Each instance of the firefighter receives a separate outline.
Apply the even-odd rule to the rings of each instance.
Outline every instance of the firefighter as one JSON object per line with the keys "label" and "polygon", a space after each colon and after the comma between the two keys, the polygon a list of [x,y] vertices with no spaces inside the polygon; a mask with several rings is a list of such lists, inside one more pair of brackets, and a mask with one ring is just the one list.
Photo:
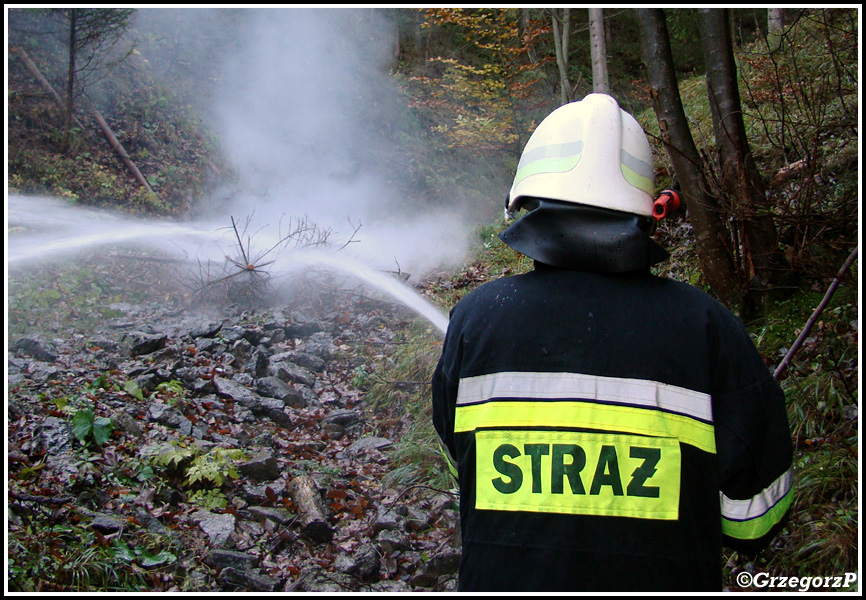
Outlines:
{"label": "firefighter", "polygon": [[652,275],[649,268],[669,256],[650,236],[654,210],[654,178],[649,143],[639,124],[608,95],[594,94],[558,108],[540,123],[525,147],[507,201],[507,212],[529,211],[499,235],[506,244],[535,261],[532,272],[491,281],[470,293],[453,308],[441,356],[433,377],[433,422],[459,485],[462,546],[458,588],[462,591],[721,591],[721,546],[751,553],[763,548],[779,530],[792,500],[792,444],[782,393],[740,321],[722,305],[693,286]]}

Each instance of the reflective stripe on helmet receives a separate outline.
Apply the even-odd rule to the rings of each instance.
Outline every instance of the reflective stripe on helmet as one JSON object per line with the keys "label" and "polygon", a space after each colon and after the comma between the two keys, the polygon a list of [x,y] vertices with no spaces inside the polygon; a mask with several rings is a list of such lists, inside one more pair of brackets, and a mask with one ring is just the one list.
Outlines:
{"label": "reflective stripe on helmet", "polygon": [[615,99],[605,94],[589,94],[583,100],[564,105],[555,110],[539,124],[527,142],[509,193],[508,210],[513,213],[521,208],[522,198],[538,198],[599,207],[648,217],[653,214],[654,182],[651,150],[645,133],[636,118],[621,109]]}
{"label": "reflective stripe on helmet", "polygon": [[622,174],[628,183],[637,188],[650,194],[654,193],[654,171],[651,165],[630,154],[623,149],[620,156]]}

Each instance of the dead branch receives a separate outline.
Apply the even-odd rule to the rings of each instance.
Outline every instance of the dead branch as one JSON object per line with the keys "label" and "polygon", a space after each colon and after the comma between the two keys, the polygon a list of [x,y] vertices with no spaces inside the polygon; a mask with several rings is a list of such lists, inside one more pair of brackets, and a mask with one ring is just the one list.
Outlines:
{"label": "dead branch", "polygon": [[855,247],[831,283],[823,298],[810,317],[796,340],[774,372],[774,378],[778,380],[781,375],[785,370],[793,357],[800,348],[822,312],[835,292],[839,284],[841,279],[852,265],[857,256],[859,247]]}

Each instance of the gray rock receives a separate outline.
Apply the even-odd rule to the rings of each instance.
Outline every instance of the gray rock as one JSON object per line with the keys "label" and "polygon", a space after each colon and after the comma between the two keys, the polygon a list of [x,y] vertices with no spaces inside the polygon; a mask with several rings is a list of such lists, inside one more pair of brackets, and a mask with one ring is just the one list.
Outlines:
{"label": "gray rock", "polygon": [[282,497],[286,489],[286,482],[282,479],[277,479],[267,483],[258,484],[248,483],[244,485],[244,490],[245,498],[249,503],[258,504],[268,501],[268,497],[267,488],[270,488],[273,493],[278,497]]}
{"label": "gray rock", "polygon": [[292,362],[298,365],[315,372],[323,372],[326,361],[320,357],[303,352],[295,352],[292,357]]}
{"label": "gray rock", "polygon": [[41,361],[48,362],[55,362],[58,358],[57,350],[51,343],[34,338],[25,338],[18,339],[12,349],[15,352],[26,355]]}
{"label": "gray rock", "polygon": [[271,376],[277,377],[283,381],[301,384],[313,388],[316,382],[316,377],[311,371],[293,363],[283,360],[275,360],[276,354],[271,360],[268,372]]}
{"label": "gray rock", "polygon": [[374,533],[378,533],[384,530],[402,530],[400,517],[396,511],[387,509],[381,507],[378,511],[375,519],[372,525],[372,529]]}
{"label": "gray rock", "polygon": [[411,587],[406,582],[399,580],[396,581],[392,580],[384,580],[373,584],[370,589],[374,592],[393,593],[404,593],[413,591]]}
{"label": "gray rock", "polygon": [[247,362],[246,366],[247,370],[251,372],[254,377],[263,377],[268,375],[268,369],[270,362],[267,354],[262,348],[257,348]]}
{"label": "gray rock", "polygon": [[409,546],[409,541],[406,535],[397,529],[383,529],[378,534],[375,539],[381,551],[385,554],[391,554],[396,551],[401,550],[406,550]]}
{"label": "gray rock", "polygon": [[208,352],[212,354],[217,355],[225,350],[227,346],[217,339],[207,337],[203,337],[196,340],[195,347],[198,352]]}
{"label": "gray rock", "polygon": [[234,531],[235,525],[235,517],[230,514],[216,514],[209,511],[201,510],[192,514],[191,518],[205,533],[214,545],[221,545],[225,543]]}
{"label": "gray rock", "polygon": [[259,403],[261,397],[256,393],[242,385],[228,379],[218,376],[213,378],[213,383],[217,392],[220,396],[229,398],[246,407],[251,408]]}
{"label": "gray rock", "polygon": [[333,342],[333,338],[325,332],[318,332],[308,337],[304,345],[303,352],[326,361],[330,360],[334,352],[336,352],[336,347]]}
{"label": "gray rock", "polygon": [[360,424],[363,420],[362,415],[355,411],[347,409],[338,409],[330,412],[326,417],[322,419],[322,422],[326,424],[332,424],[344,427],[350,427],[353,425]]}
{"label": "gray rock", "polygon": [[140,331],[131,331],[124,335],[121,341],[128,355],[133,357],[152,353],[165,348],[167,341],[167,336],[163,334],[151,334]]}
{"label": "gray rock", "polygon": [[286,335],[295,338],[303,338],[323,330],[322,324],[307,316],[301,313],[296,312],[291,315],[291,322],[285,328]]}
{"label": "gray rock", "polygon": [[229,568],[234,568],[240,570],[250,570],[258,567],[261,561],[260,557],[250,554],[222,548],[216,548],[211,551],[207,558],[207,564],[220,569]]}
{"label": "gray rock", "polygon": [[129,414],[123,411],[119,411],[112,415],[112,420],[119,430],[133,437],[138,437],[142,435],[143,431],[141,427],[135,419]]}
{"label": "gray rock", "polygon": [[49,416],[44,419],[41,425],[36,428],[35,435],[39,449],[53,455],[58,455],[66,452],[72,448],[72,433],[70,424],[65,420],[53,416]]}
{"label": "gray rock", "polygon": [[246,478],[258,481],[271,481],[279,477],[280,471],[278,463],[276,458],[271,450],[263,450],[254,455],[252,458],[243,462],[238,465],[238,469]]}
{"label": "gray rock", "polygon": [[115,517],[104,514],[95,514],[91,522],[91,527],[97,531],[105,535],[109,535],[120,531],[123,527],[123,522]]}
{"label": "gray rock", "polygon": [[231,567],[221,570],[217,578],[217,582],[222,586],[234,589],[240,588],[251,591],[264,592],[272,592],[276,590],[281,583],[281,581],[257,572],[241,570]]}
{"label": "gray rock", "polygon": [[460,553],[454,550],[447,549],[442,552],[433,556],[428,561],[422,561],[415,573],[410,580],[411,585],[419,587],[435,587],[442,576],[450,576],[455,575],[459,567],[460,559]]}
{"label": "gray rock", "polygon": [[194,338],[214,338],[219,332],[223,325],[222,321],[202,321],[189,330],[190,336]]}
{"label": "gray rock", "polygon": [[46,383],[58,379],[62,374],[62,370],[45,362],[37,361],[32,361],[27,365],[27,369],[30,379],[35,382]]}
{"label": "gray rock", "polygon": [[181,429],[184,423],[191,425],[190,421],[183,416],[179,411],[165,404],[159,403],[153,403],[148,408],[147,415],[147,419],[172,428]]}
{"label": "gray rock", "polygon": [[289,427],[293,425],[292,417],[286,412],[286,406],[283,401],[273,398],[260,397],[257,405],[250,408],[254,414],[266,417],[283,427]]}
{"label": "gray rock", "polygon": [[352,557],[356,566],[355,573],[363,579],[370,577],[378,572],[380,565],[379,557],[375,547],[371,544],[367,543],[361,545],[355,552]]}
{"label": "gray rock", "polygon": [[386,438],[369,436],[358,439],[342,452],[340,454],[345,457],[350,457],[367,453],[371,451],[384,449],[392,444],[391,440]]}
{"label": "gray rock", "polygon": [[264,520],[266,519],[282,525],[289,525],[296,517],[296,515],[285,509],[281,508],[254,506],[247,507],[247,509],[251,515],[258,519]]}

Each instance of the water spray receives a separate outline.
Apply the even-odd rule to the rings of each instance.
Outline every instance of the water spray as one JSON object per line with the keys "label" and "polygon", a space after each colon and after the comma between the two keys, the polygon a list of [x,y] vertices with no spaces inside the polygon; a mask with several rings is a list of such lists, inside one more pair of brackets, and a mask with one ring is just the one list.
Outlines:
{"label": "water spray", "polygon": [[[226,243],[226,227],[216,229],[206,224],[148,223],[139,219],[123,218],[110,213],[74,207],[60,200],[16,197],[9,198],[9,224],[15,231],[9,238],[7,262],[11,266],[47,260],[56,257],[66,257],[75,252],[117,244],[129,243],[159,245],[161,250],[170,250],[189,255],[219,256],[231,261],[237,268],[246,271],[257,269],[241,245],[244,261],[240,263],[227,257],[219,247],[220,242]],[[443,313],[395,277],[367,266],[359,261],[324,250],[281,248],[266,264],[270,275],[280,275],[319,267],[353,276],[371,285],[427,320],[443,335],[449,321]],[[232,220],[236,243],[242,244],[235,224]],[[279,241],[272,249],[281,247]]]}

